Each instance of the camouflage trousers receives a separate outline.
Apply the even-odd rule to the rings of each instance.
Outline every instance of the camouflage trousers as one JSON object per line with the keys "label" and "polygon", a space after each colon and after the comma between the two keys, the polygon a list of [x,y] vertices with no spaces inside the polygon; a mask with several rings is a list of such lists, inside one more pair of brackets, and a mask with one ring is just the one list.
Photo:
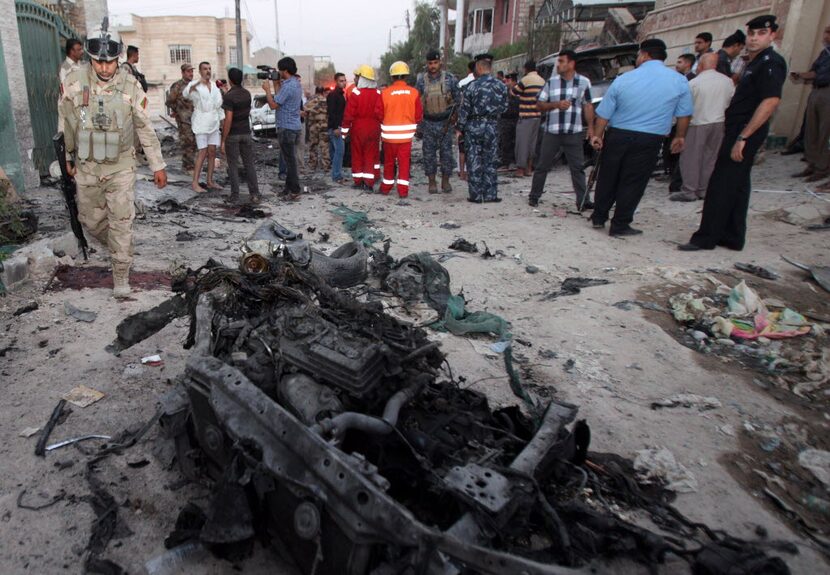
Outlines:
{"label": "camouflage trousers", "polygon": [[439,164],[436,160],[436,155],[440,161],[440,171],[442,175],[450,176],[455,168],[455,161],[453,145],[454,130],[451,125],[447,130],[447,122],[428,120],[424,119],[419,127],[423,137],[423,149],[422,147],[424,170],[427,176],[435,176],[438,171]]}
{"label": "camouflage trousers", "polygon": [[178,123],[179,143],[182,156],[182,166],[184,170],[188,171],[195,169],[195,156],[197,151],[195,137],[190,123]]}
{"label": "camouflage trousers", "polygon": [[133,260],[133,237],[132,226],[135,215],[134,197],[135,169],[131,168],[103,177],[86,173],[79,169],[76,175],[79,221],[96,239],[109,248],[113,265],[119,265],[128,269]]}
{"label": "camouflage trousers", "polygon": [[498,197],[497,181],[497,171],[499,160],[499,142],[497,122],[484,120],[474,120],[465,127],[466,164],[468,176],[468,187],[469,199],[473,201],[485,201],[492,200]]}
{"label": "camouflage trousers", "polygon": [[319,160],[319,168],[326,171],[331,170],[331,163],[329,149],[329,142],[327,125],[323,124],[317,126],[311,126],[309,132],[309,169],[313,171],[317,169]]}

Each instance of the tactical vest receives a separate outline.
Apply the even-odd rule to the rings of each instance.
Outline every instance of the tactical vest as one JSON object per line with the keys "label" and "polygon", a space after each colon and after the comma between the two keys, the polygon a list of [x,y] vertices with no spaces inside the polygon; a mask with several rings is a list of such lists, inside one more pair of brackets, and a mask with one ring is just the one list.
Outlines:
{"label": "tactical vest", "polygon": [[75,98],[74,102],[79,117],[76,147],[76,157],[83,162],[92,162],[102,164],[117,164],[121,159],[122,155],[131,152],[134,144],[134,131],[132,119],[132,104],[125,90],[127,83],[127,76],[122,71],[122,78],[116,78],[117,85],[113,86],[111,92],[97,95],[92,93],[89,76],[85,73],[80,80],[81,91]]}
{"label": "tactical vest", "polygon": [[423,107],[425,116],[432,118],[446,117],[452,101],[452,96],[446,90],[446,73],[442,71],[438,82],[430,81],[428,73],[424,78],[424,82]]}

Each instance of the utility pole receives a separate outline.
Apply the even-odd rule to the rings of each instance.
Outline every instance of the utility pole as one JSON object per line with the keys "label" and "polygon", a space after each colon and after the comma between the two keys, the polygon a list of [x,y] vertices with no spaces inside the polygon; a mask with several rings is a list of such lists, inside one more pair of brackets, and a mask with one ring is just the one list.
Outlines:
{"label": "utility pole", "polygon": [[244,54],[241,22],[241,17],[240,0],[235,0],[235,21],[236,43],[236,64],[239,69],[243,71],[243,52]]}
{"label": "utility pole", "polygon": [[275,34],[277,57],[279,58],[282,54],[280,44],[279,24],[278,9],[278,5],[277,0],[274,0],[275,24]]}
{"label": "utility pole", "polygon": [[411,33],[410,14],[409,10],[407,9],[405,14],[406,18],[407,36],[408,39]]}

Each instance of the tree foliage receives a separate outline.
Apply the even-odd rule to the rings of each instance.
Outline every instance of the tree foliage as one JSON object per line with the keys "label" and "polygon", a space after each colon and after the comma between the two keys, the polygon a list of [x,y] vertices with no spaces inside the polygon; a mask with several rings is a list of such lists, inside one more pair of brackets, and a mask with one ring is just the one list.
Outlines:
{"label": "tree foliage", "polygon": [[430,2],[418,1],[415,6],[415,16],[411,31],[406,41],[394,44],[391,49],[381,56],[381,63],[380,67],[381,81],[390,82],[388,71],[392,63],[402,60],[408,64],[412,73],[410,79],[413,83],[418,72],[423,71],[426,55],[430,50],[438,49],[439,40],[440,14],[436,5]]}

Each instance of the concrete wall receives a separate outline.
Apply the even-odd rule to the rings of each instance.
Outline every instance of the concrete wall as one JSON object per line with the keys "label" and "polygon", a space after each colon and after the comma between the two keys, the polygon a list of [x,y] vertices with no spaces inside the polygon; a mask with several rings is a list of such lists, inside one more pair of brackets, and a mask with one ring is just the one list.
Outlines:
{"label": "concrete wall", "polygon": [[30,111],[20,42],[14,0],[0,0],[0,14],[8,15],[0,19],[0,40],[4,54],[5,68],[0,73],[4,75],[8,83],[9,92],[17,139],[17,144],[21,165],[23,187],[28,188],[33,188],[38,186],[40,182],[39,175],[32,161],[32,153],[34,146],[34,135],[32,129]]}
{"label": "concrete wall", "polygon": [[[681,53],[691,52],[695,36],[704,30],[714,35],[713,47],[719,48],[724,38],[738,29],[745,29],[745,22],[758,15],[771,13],[776,15],[780,26],[776,48],[786,59],[791,70],[806,71],[820,51],[823,27],[830,23],[830,2],[815,0],[663,0],[657,2],[655,10],[648,14],[640,28],[640,38],[658,37],[664,40],[669,48],[669,62],[673,62]],[[782,102],[772,122],[772,133],[789,137],[796,135],[799,129],[810,88],[802,85],[796,85],[788,81],[785,85]]]}
{"label": "concrete wall", "polygon": [[[132,15],[132,25],[117,27],[123,44],[137,46],[140,51],[139,69],[144,73],[151,87],[148,91],[149,109],[152,114],[164,113],[164,92],[170,85],[181,77],[180,63],[171,62],[169,45],[190,45],[192,64],[197,67],[200,61],[210,62],[215,79],[227,79],[227,67],[231,62],[232,53],[236,43],[234,19],[196,16],[177,16],[143,17]],[[247,22],[242,20],[243,52],[247,64],[250,60],[249,41]]]}

